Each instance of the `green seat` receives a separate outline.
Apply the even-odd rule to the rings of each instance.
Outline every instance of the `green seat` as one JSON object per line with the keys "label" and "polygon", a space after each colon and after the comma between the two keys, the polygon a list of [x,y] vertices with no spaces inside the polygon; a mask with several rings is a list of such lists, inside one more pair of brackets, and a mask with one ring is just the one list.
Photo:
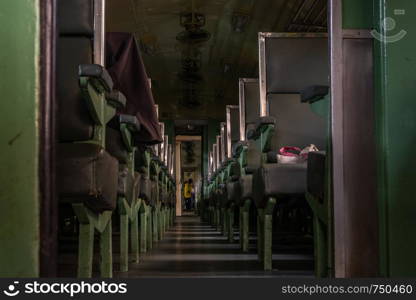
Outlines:
{"label": "green seat", "polygon": [[[328,86],[328,40],[326,34],[316,34],[307,36],[292,34],[260,34],[259,46],[265,50],[261,52],[260,76],[261,85],[260,90],[261,103],[263,108],[262,115],[251,134],[257,145],[256,151],[260,150],[261,155],[254,155],[251,163],[255,166],[253,174],[253,186],[260,187],[254,196],[259,218],[259,258],[262,262],[265,270],[272,270],[272,237],[273,217],[279,216],[281,225],[283,220],[281,212],[278,216],[275,212],[285,208],[296,211],[302,217],[303,223],[308,219],[307,213],[305,195],[306,190],[307,166],[306,162],[300,162],[294,165],[284,165],[277,161],[276,155],[281,147],[290,146],[302,148],[314,144],[320,149],[325,149],[327,144],[327,121],[325,117],[315,113],[309,102],[314,102],[322,97],[322,91],[321,87]],[[290,206],[284,205],[291,202]]]}
{"label": "green seat", "polygon": [[64,210],[69,202],[75,214],[78,225],[78,277],[91,277],[93,256],[94,238],[95,231],[99,234],[101,259],[100,264],[101,277],[112,277],[112,267],[111,216],[116,204],[118,168],[118,161],[107,152],[105,143],[106,131],[105,124],[115,115],[115,106],[106,99],[106,93],[111,93],[113,86],[113,82],[107,71],[101,66],[94,63],[94,41],[100,38],[94,36],[94,26],[93,1],[83,1],[79,0],[67,1],[59,0],[58,6],[57,74],[57,112],[58,134],[59,143],[57,157],[57,166],[60,209]]}
{"label": "green seat", "polygon": [[[128,115],[119,114],[111,120],[107,129],[107,134],[106,139],[107,149],[119,162],[118,187],[117,200],[120,223],[120,271],[124,272],[128,271],[129,259],[129,252],[131,255],[131,260],[134,264],[139,262],[139,238],[138,234],[139,226],[138,214],[141,206],[141,199],[139,198],[140,186],[139,186],[141,175],[134,170],[134,157],[137,150],[132,141],[134,135],[140,133],[140,125],[136,117]],[[127,101],[122,93],[118,92],[112,92],[107,98],[114,103],[118,104],[119,109],[125,108],[123,104]],[[131,251],[129,251],[129,235],[130,239]]]}

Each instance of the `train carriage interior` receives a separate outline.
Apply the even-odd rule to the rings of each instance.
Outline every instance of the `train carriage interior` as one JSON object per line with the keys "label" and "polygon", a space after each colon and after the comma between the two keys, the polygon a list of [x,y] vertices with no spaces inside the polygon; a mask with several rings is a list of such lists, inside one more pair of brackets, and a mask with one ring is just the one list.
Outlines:
{"label": "train carriage interior", "polygon": [[412,0],[122,0],[0,0],[0,110],[3,116],[0,120],[0,277],[127,278],[239,277],[335,278],[416,277],[416,199],[414,188],[416,182],[415,135],[416,22],[414,17],[416,2]]}

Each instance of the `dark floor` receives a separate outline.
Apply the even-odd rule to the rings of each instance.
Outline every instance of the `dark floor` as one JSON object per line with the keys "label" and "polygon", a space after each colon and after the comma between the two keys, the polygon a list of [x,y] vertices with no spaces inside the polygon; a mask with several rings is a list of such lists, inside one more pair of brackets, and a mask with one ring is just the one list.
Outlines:
{"label": "dark floor", "polygon": [[166,234],[163,240],[156,243],[151,251],[141,256],[139,264],[130,264],[130,270],[126,273],[115,272],[115,277],[127,278],[148,277],[283,277],[290,277],[295,276],[308,277],[313,276],[313,257],[310,250],[310,245],[304,245],[301,241],[291,245],[274,245],[273,253],[273,272],[263,272],[261,263],[257,259],[255,247],[255,237],[250,238],[250,253],[241,252],[238,241],[238,233],[235,234],[235,243],[229,243],[225,237],[208,225],[202,223],[198,217],[189,214],[182,217],[176,218],[175,224]]}

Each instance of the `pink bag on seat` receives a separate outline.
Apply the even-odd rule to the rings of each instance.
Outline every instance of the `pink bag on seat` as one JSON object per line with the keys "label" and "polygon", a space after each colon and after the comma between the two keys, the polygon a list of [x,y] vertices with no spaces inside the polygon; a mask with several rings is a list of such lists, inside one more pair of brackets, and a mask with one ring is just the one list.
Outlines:
{"label": "pink bag on seat", "polygon": [[308,153],[312,151],[319,151],[317,147],[315,145],[311,144],[310,146],[306,147],[302,150],[300,148],[296,147],[290,147],[288,146],[280,148],[279,153],[278,155],[277,153],[277,159],[278,163],[287,164],[292,164],[306,162],[308,157]]}

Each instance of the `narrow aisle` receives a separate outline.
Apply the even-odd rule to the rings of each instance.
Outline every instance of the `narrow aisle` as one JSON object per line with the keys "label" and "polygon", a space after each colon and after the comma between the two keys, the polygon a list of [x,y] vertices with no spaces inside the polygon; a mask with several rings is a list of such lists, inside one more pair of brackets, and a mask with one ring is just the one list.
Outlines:
{"label": "narrow aisle", "polygon": [[148,277],[277,277],[282,276],[287,277],[294,276],[309,277],[314,275],[311,266],[313,262],[311,255],[302,253],[288,254],[286,249],[282,249],[282,253],[273,254],[274,266],[280,269],[269,272],[264,272],[257,258],[254,236],[251,240],[250,253],[241,252],[238,241],[238,233],[235,234],[235,243],[229,243],[223,235],[210,226],[201,222],[200,218],[193,215],[177,216],[175,224],[165,235],[162,241],[157,242],[151,251],[141,255],[139,264],[130,264],[130,272],[114,274],[118,277],[125,278]]}

